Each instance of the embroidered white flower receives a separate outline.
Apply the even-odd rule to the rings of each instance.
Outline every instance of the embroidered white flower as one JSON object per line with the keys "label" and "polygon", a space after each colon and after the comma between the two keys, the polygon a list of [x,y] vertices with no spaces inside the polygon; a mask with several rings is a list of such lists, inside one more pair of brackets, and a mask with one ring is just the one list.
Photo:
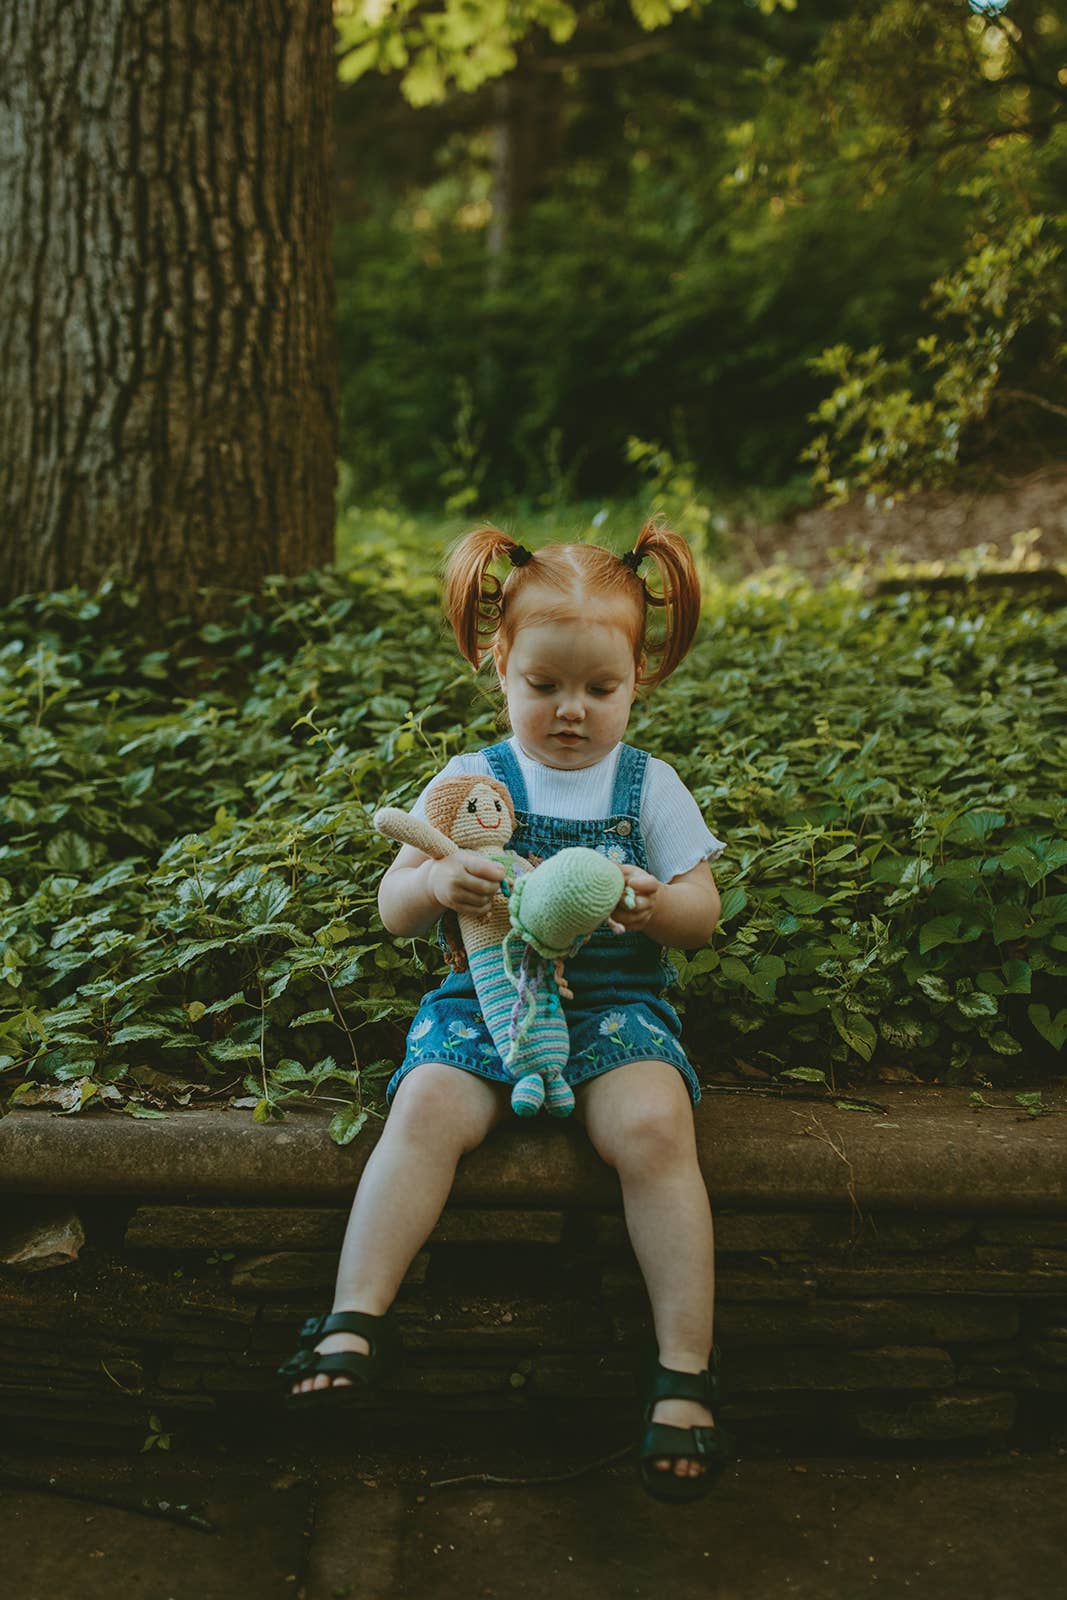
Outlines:
{"label": "embroidered white flower", "polygon": [[627,854],[623,847],[617,844],[611,844],[598,846],[598,853],[604,854],[610,860],[617,863],[625,863],[629,860]]}
{"label": "embroidered white flower", "polygon": [[460,1022],[454,1022],[450,1025],[449,1034],[453,1037],[465,1040],[470,1040],[478,1037],[478,1030]]}
{"label": "embroidered white flower", "polygon": [[599,1027],[599,1034],[607,1036],[618,1036],[622,1031],[626,1022],[626,1014],[619,1012],[611,1012],[601,1020]]}
{"label": "embroidered white flower", "polygon": [[432,1020],[427,1017],[413,1025],[410,1031],[410,1040],[417,1041],[426,1036],[430,1031],[432,1027]]}
{"label": "embroidered white flower", "polygon": [[662,1028],[654,1024],[650,1023],[644,1018],[639,1016],[637,1020],[649,1033],[656,1042],[660,1043],[664,1042],[666,1035]]}

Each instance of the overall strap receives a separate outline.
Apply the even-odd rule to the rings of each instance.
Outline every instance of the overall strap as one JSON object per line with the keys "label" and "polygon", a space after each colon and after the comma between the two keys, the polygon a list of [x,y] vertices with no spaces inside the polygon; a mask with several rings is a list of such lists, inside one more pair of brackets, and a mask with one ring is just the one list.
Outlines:
{"label": "overall strap", "polygon": [[611,805],[611,813],[616,816],[626,816],[639,818],[642,792],[649,757],[649,753],[624,744],[621,749],[615,777]]}
{"label": "overall strap", "polygon": [[526,787],[521,771],[510,742],[505,741],[485,748],[480,752],[487,760],[493,777],[502,782],[509,792],[516,812],[529,813],[529,807]]}

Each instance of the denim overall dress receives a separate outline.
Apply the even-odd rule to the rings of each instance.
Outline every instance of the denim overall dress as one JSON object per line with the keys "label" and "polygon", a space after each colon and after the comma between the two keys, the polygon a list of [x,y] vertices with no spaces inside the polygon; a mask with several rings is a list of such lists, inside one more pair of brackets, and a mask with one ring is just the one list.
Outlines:
{"label": "denim overall dress", "polygon": [[[614,933],[603,927],[565,964],[565,976],[575,998],[562,1002],[570,1034],[570,1059],[564,1075],[572,1087],[630,1061],[653,1059],[669,1062],[683,1074],[693,1105],[701,1098],[697,1077],[681,1046],[679,1018],[663,992],[678,977],[661,947],[639,932]],[[588,846],[621,863],[627,862],[648,869],[640,826],[640,803],[649,754],[623,744],[619,756],[609,816],[594,820],[568,820],[529,812],[525,782],[509,742],[482,750],[493,775],[508,788],[516,812],[516,830],[508,847],[521,855],[544,859],[568,846]],[[423,999],[409,1030],[404,1060],[386,1086],[390,1104],[403,1077],[423,1062],[446,1063],[502,1084],[513,1082],[485,1027],[469,971],[451,974]]]}

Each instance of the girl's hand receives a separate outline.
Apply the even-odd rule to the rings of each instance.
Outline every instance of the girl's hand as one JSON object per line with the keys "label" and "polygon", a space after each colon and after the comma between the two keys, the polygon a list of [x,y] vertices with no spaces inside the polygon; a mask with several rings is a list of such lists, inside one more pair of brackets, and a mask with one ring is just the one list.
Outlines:
{"label": "girl's hand", "polygon": [[632,864],[619,864],[624,877],[626,891],[632,891],[633,906],[627,906],[625,894],[611,914],[608,925],[615,931],[639,931],[648,923],[654,912],[658,895],[663,885],[648,872]]}
{"label": "girl's hand", "polygon": [[428,886],[440,906],[462,914],[481,916],[488,912],[506,874],[504,866],[473,851],[461,850],[442,859],[433,861],[428,870]]}

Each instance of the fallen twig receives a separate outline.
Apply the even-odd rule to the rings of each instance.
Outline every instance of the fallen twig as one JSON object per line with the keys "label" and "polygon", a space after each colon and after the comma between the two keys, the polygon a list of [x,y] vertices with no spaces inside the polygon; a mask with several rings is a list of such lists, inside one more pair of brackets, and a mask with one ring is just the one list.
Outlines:
{"label": "fallen twig", "polygon": [[186,1504],[179,1505],[163,1500],[136,1499],[104,1494],[98,1491],[60,1483],[54,1478],[47,1478],[0,1469],[0,1486],[56,1496],[109,1506],[147,1516],[175,1522],[202,1532],[214,1533],[218,1530],[211,1521],[194,1511]]}
{"label": "fallen twig", "polygon": [[507,1477],[484,1473],[471,1474],[449,1479],[432,1481],[428,1487],[435,1489],[468,1485],[480,1485],[489,1484],[509,1486],[526,1486],[563,1483],[613,1463],[631,1453],[633,1447],[628,1445],[614,1453],[562,1474],[536,1477]]}
{"label": "fallen twig", "polygon": [[[855,1239],[862,1230],[865,1223],[865,1219],[858,1202],[855,1189],[854,1170],[842,1143],[834,1139],[823,1126],[819,1119],[812,1112],[810,1125],[801,1130],[803,1134],[813,1137],[826,1144],[845,1166],[848,1174],[847,1191],[852,1210],[850,1225],[850,1239]],[[800,1112],[793,1112],[793,1116],[801,1116]]]}

